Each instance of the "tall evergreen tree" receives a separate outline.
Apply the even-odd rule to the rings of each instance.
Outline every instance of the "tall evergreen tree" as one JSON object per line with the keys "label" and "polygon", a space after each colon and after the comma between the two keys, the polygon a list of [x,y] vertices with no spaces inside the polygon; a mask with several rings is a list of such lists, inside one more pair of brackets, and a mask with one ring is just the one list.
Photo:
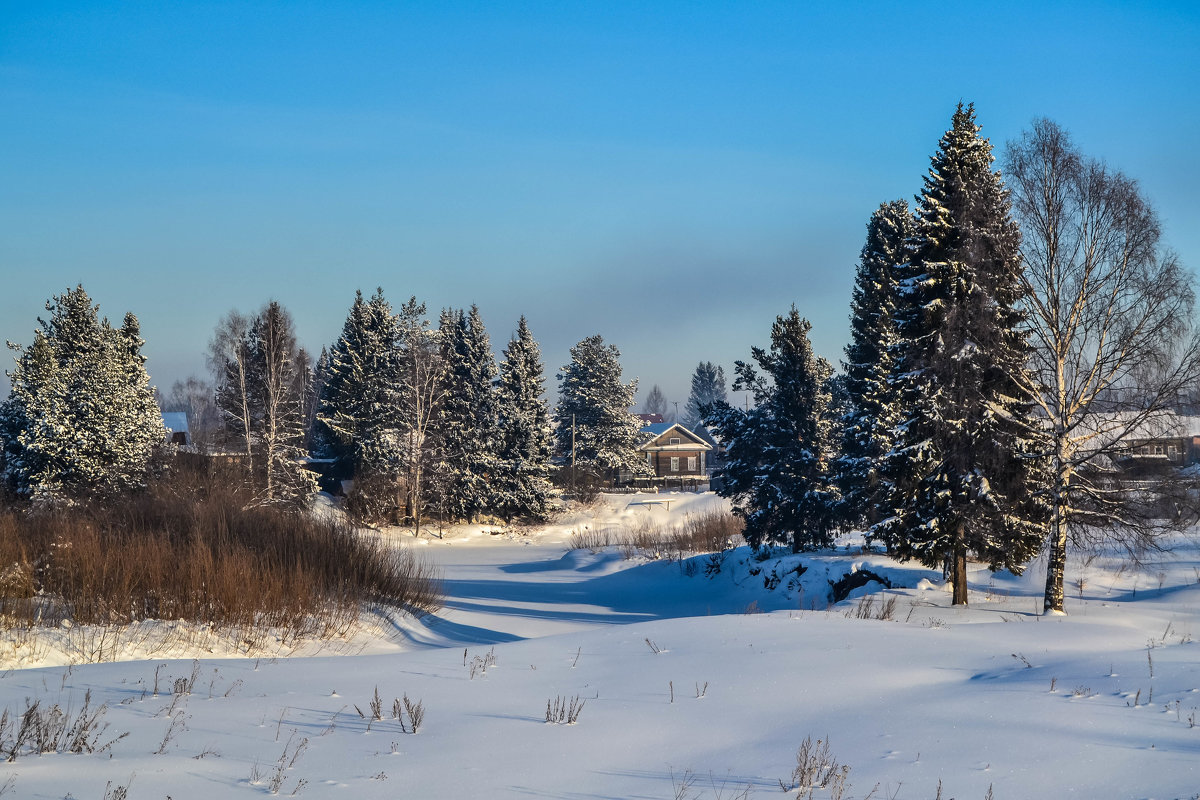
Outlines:
{"label": "tall evergreen tree", "polygon": [[399,387],[401,376],[398,321],[392,307],[384,297],[381,288],[367,300],[357,291],[339,338],[327,356],[317,414],[330,456],[338,460],[337,474],[362,480],[368,477],[396,481],[402,472],[401,423],[399,404]]}
{"label": "tall evergreen tree", "polygon": [[789,544],[794,551],[830,545],[836,516],[837,494],[829,468],[832,427],[829,415],[831,367],[827,361],[814,355],[808,336],[811,326],[793,307],[787,316],[778,316],[772,326],[770,349],[752,348],[754,363],[736,361],[734,390],[752,392],[755,407],[743,411],[721,400],[711,406],[705,422],[727,446],[726,463],[718,472],[721,482],[720,494],[733,500],[734,512],[745,520],[744,538],[753,546],[769,543]]}
{"label": "tall evergreen tree", "polygon": [[308,418],[306,445],[310,453],[325,458],[330,457],[332,436],[319,417],[322,399],[330,373],[331,359],[328,348],[323,345],[321,351],[313,367],[310,414]]}
{"label": "tall evergreen tree", "polygon": [[703,425],[704,409],[718,402],[723,402],[727,399],[725,374],[722,367],[711,362],[700,362],[692,375],[690,394],[686,404],[684,416],[682,421],[685,427],[697,432]]}
{"label": "tall evergreen tree", "polygon": [[544,386],[543,366],[539,348],[522,315],[515,335],[503,352],[497,387],[498,418],[500,439],[497,468],[493,484],[495,511],[507,520],[523,516],[541,520],[546,516],[551,493],[550,462],[553,446],[547,403],[542,397]]}
{"label": "tall evergreen tree", "polygon": [[915,232],[915,221],[904,199],[882,204],[872,215],[867,227],[867,238],[860,256],[851,303],[851,340],[845,349],[843,388],[848,408],[841,421],[841,453],[834,468],[843,503],[842,518],[851,524],[878,522],[876,509],[882,503],[878,470],[884,455],[890,450],[892,430],[899,421],[900,406],[896,401],[890,381],[897,338],[895,316],[898,271],[909,262],[907,244]]}
{"label": "tall evergreen tree", "polygon": [[8,399],[0,407],[0,438],[4,447],[4,479],[18,494],[47,502],[112,494],[142,485],[151,456],[166,435],[145,367],[139,325],[134,314],[126,314],[122,327],[114,329],[98,312],[81,285],[47,302],[48,320],[40,320],[33,343],[27,348],[13,347],[19,352]]}
{"label": "tall evergreen tree", "polygon": [[991,143],[980,137],[973,107],[960,104],[935,156],[917,207],[918,226],[910,272],[903,281],[896,315],[900,336],[893,376],[902,417],[883,467],[888,480],[887,514],[873,529],[902,557],[916,559],[929,566],[949,565],[955,605],[967,603],[966,560],[969,553],[986,561],[990,567],[1019,571],[1037,551],[1043,536],[1044,506],[1035,501],[1038,467],[1034,459],[1040,432],[1032,417],[1026,365],[1029,353],[1016,304],[1021,300],[1019,235],[999,173],[993,172]]}
{"label": "tall evergreen tree", "polygon": [[554,413],[557,450],[560,457],[569,465],[573,450],[576,469],[590,471],[599,478],[616,479],[623,470],[639,476],[648,472],[645,459],[639,456],[636,450],[641,421],[630,411],[636,391],[637,380],[625,385],[621,379],[620,353],[614,345],[605,345],[601,336],[595,335],[581,341],[570,350],[571,360],[559,373],[559,401]]}
{"label": "tall evergreen tree", "polygon": [[472,306],[469,315],[460,310],[443,313],[440,326],[442,358],[445,365],[445,379],[450,388],[439,410],[435,425],[440,449],[436,480],[443,498],[440,504],[451,517],[471,521],[493,506],[491,482],[497,467],[496,451],[499,447],[495,387],[496,366],[489,339],[477,306]]}

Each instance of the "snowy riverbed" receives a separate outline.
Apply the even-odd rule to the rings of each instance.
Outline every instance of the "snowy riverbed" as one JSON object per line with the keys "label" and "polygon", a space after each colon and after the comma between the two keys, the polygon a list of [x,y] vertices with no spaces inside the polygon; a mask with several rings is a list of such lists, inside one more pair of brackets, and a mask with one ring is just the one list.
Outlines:
{"label": "snowy riverbed", "polygon": [[[102,799],[107,787],[128,786],[128,797],[182,800],[295,794],[302,797],[395,797],[714,798],[782,796],[804,737],[829,739],[833,756],[850,767],[848,796],[932,800],[941,779],[944,799],[1020,798],[1192,798],[1200,788],[1200,577],[1197,545],[1190,541],[1137,570],[1106,556],[1071,563],[1068,617],[1040,617],[1040,564],[1021,577],[973,572],[970,608],[951,608],[939,573],[862,552],[850,539],[833,552],[755,561],[745,547],[728,554],[711,577],[704,556],[694,564],[622,557],[616,550],[569,550],[571,531],[651,515],[666,522],[722,501],[711,495],[671,495],[671,507],[643,504],[669,496],[608,497],[597,509],[521,535],[480,526],[453,529],[440,540],[386,532],[400,546],[418,547],[443,568],[447,598],[443,611],[420,620],[377,614],[360,630],[323,648],[308,644],[291,657],[233,657],[237,645],[214,638],[198,653],[194,630],[168,652],[131,637],[120,662],[64,666],[71,654],[58,645],[8,652],[25,664],[0,676],[0,704],[19,714],[27,699],[78,708],[89,690],[92,706],[107,704],[105,741],[128,732],[103,753],[24,756],[0,768],[0,785],[11,777],[8,797]],[[871,583],[827,611],[828,582],[863,566],[893,581],[892,591]],[[416,735],[391,717],[394,698],[423,703],[425,718]],[[575,725],[547,724],[546,705],[560,699],[584,703]],[[862,597],[876,590],[874,608],[895,596],[892,621],[855,618]],[[193,678],[190,694],[171,694],[176,680]],[[369,720],[376,688],[384,719]]]}

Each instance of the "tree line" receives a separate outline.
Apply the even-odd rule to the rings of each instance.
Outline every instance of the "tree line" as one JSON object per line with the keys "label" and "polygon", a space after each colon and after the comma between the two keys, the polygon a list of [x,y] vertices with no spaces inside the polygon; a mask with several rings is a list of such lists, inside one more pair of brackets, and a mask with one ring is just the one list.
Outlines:
{"label": "tree line", "polygon": [[[1135,181],[1080,152],[1060,126],[1042,119],[1005,149],[1003,178],[971,105],[959,106],[934,155],[913,209],[903,199],[884,203],[870,216],[851,300],[851,336],[840,373],[811,350],[809,324],[794,307],[773,322],[769,344],[735,365],[733,389],[754,398],[739,409],[727,401],[723,368],[706,361],[697,366],[683,422],[711,429],[724,451],[717,484],[743,518],[749,544],[783,543],[797,550],[831,545],[836,531],[855,526],[896,555],[947,570],[956,604],[966,602],[967,557],[1019,573],[1040,550],[1048,553],[1045,608],[1062,611],[1067,544],[1113,538],[1133,551],[1154,546],[1159,532],[1187,520],[1180,482],[1130,485],[1113,465],[1122,451],[1162,421],[1200,371],[1200,342],[1192,325],[1193,278],[1161,243],[1161,224]],[[207,356],[213,384],[197,379],[175,385],[162,406],[187,411],[208,452],[221,451],[260,504],[302,509],[316,490],[313,466],[353,483],[346,506],[360,520],[406,522],[419,529],[425,520],[543,519],[550,510],[557,474],[572,485],[649,474],[637,450],[640,421],[630,411],[638,382],[622,380],[619,350],[596,335],[580,341],[558,373],[558,404],[549,408],[540,351],[523,317],[497,361],[478,308],[442,310],[435,325],[415,297],[395,309],[380,289],[368,298],[357,292],[338,339],[315,358],[298,346],[291,314],[273,300],[251,315],[232,311],[217,323]],[[10,395],[0,407],[0,450],[5,488],[38,504],[117,496],[145,482],[164,432],[144,365],[136,316],[111,326],[80,286],[50,300],[32,344],[18,351]],[[661,390],[650,392],[645,410],[669,416]]]}
{"label": "tree line", "polygon": [[1061,126],[1043,119],[1006,148],[1004,182],[971,105],[960,105],[938,147],[913,210],[902,200],[883,203],[871,216],[856,275],[851,307],[852,333],[840,376],[810,349],[808,324],[794,308],[772,325],[770,349],[753,348],[752,361],[736,363],[734,389],[751,392],[756,404],[744,410],[719,401],[706,409],[706,420],[728,449],[721,492],[732,498],[751,544],[784,543],[797,550],[831,545],[838,527],[860,527],[895,556],[946,569],[956,604],[967,603],[966,558],[1018,573],[1041,551],[1047,552],[1046,611],[1063,611],[1066,546],[1114,539],[1134,553],[1155,545],[1159,534],[1194,522],[1195,499],[1177,475],[1133,482],[1123,479],[1115,460],[1136,441],[1166,430],[1170,413],[1200,371],[1200,341],[1192,324],[1193,278],[1161,243],[1161,223],[1133,180],[1080,153]]}
{"label": "tree line", "polygon": [[122,329],[112,329],[80,285],[46,303],[50,313],[29,348],[19,348],[12,392],[0,409],[4,484],[14,495],[45,504],[111,499],[143,486],[148,474],[167,467],[158,456],[165,433],[158,409],[187,412],[197,452],[251,489],[256,503],[284,509],[305,508],[318,487],[316,474],[351,485],[345,507],[360,521],[409,523],[418,529],[432,515],[443,521],[545,519],[557,493],[553,480],[577,488],[594,487],[622,475],[645,476],[649,469],[637,450],[642,422],[630,411],[637,383],[623,381],[619,350],[596,335],[578,342],[559,374],[558,402],[552,411],[546,399],[541,351],[523,316],[497,362],[478,308],[442,310],[435,326],[416,297],[395,309],[380,289],[368,297],[357,291],[338,339],[315,358],[297,344],[294,319],[280,303],[271,300],[255,313],[229,312],[217,324],[206,355],[213,382],[190,378],[156,400],[144,367],[136,318],[129,314]]}

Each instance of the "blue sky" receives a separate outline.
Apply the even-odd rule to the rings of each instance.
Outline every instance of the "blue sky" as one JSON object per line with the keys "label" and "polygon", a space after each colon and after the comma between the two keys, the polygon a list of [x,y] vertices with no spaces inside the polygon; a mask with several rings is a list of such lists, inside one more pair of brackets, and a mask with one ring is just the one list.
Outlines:
{"label": "blue sky", "polygon": [[767,341],[771,320],[793,304],[812,321],[816,350],[836,361],[848,334],[848,297],[868,215],[881,201],[913,196],[958,100],[974,101],[985,134],[999,147],[1039,115],[1069,128],[1084,150],[1137,177],[1163,217],[1167,240],[1193,268],[1200,265],[1200,102],[1200,10],[1192,3],[387,3],[1,3],[0,56],[0,338],[28,344],[45,299],[81,281],[111,319],[131,309],[141,318],[152,377],[160,386],[204,369],[202,352],[216,320],[232,307],[251,310],[274,297],[294,312],[303,344],[315,351],[336,338],[356,288],[382,287],[397,305],[412,294],[436,309],[478,304],[498,350],[525,313],[553,374],[574,342],[598,332],[621,349],[626,373],[683,404],[691,371],[701,359],[729,365]]}

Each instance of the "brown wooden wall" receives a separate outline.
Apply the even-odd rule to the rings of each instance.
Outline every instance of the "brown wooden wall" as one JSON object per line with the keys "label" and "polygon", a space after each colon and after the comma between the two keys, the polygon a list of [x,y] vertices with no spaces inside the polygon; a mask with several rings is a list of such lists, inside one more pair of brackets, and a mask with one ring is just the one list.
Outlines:
{"label": "brown wooden wall", "polygon": [[[704,451],[699,450],[691,451],[685,450],[683,451],[655,452],[650,454],[653,459],[652,464],[656,475],[660,477],[694,476],[703,475],[702,469],[704,462],[702,455]],[[671,457],[679,457],[679,470],[675,472],[670,471]],[[696,467],[693,471],[688,469],[688,457],[694,457],[696,461]]]}

